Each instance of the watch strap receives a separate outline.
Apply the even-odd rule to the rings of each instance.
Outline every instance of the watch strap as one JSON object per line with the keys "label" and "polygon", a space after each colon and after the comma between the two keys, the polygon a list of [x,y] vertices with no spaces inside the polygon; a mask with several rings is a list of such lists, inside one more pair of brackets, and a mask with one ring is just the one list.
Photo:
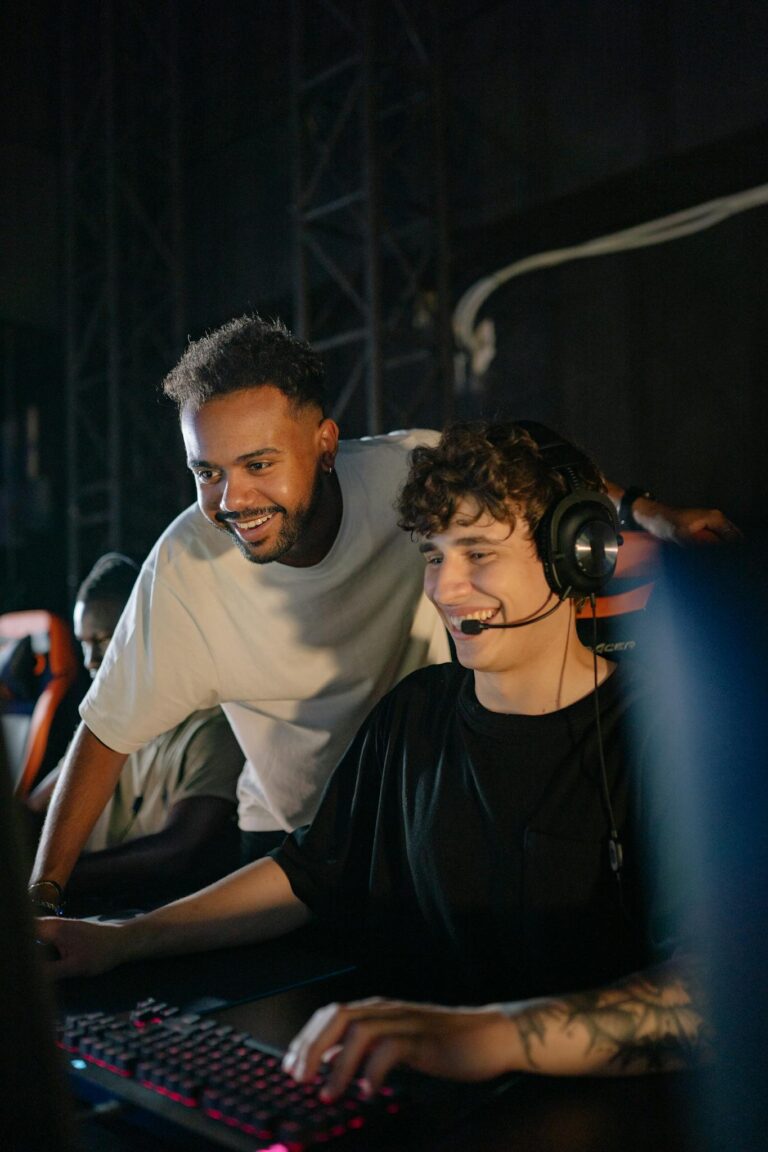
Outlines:
{"label": "watch strap", "polygon": [[631,530],[642,530],[640,525],[636,521],[633,514],[633,504],[639,498],[655,500],[655,495],[640,486],[629,486],[624,491],[619,503],[618,514],[619,526],[624,529]]}

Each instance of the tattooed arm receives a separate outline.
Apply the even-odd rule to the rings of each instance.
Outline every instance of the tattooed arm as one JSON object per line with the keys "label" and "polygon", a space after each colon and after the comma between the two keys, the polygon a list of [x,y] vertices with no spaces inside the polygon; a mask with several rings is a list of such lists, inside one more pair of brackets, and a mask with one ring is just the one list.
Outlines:
{"label": "tattooed arm", "polygon": [[688,955],[634,974],[606,988],[504,1007],[515,1027],[522,1047],[521,1069],[559,1075],[589,1074],[618,1075],[675,1070],[694,1066],[710,1058],[711,1040],[703,1006],[701,964]]}
{"label": "tattooed arm", "polygon": [[537,1072],[552,1075],[622,1075],[686,1068],[709,1058],[711,1042],[705,1019],[700,965],[688,956],[629,976],[605,989],[474,1009],[454,1009],[373,999],[345,1005],[331,1005],[315,1014],[291,1045],[283,1065],[299,1082],[313,1079],[326,1052],[338,1049],[324,1092],[329,1099],[338,1095],[355,1075],[362,1075],[374,1091],[397,1063],[428,1073],[457,1079],[482,1080],[513,1071]]}

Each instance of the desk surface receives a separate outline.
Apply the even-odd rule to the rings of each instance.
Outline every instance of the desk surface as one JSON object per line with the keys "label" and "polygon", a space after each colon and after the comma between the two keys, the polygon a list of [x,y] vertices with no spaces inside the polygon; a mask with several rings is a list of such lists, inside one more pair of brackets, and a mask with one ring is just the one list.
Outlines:
{"label": "desk surface", "polygon": [[[703,1146],[696,1120],[695,1098],[702,1080],[685,1074],[654,1077],[603,1079],[525,1077],[484,1112],[429,1137],[397,1131],[389,1140],[375,1143],[376,1152],[546,1152],[685,1152]],[[267,944],[129,965],[101,977],[62,982],[57,993],[61,1012],[103,1011],[114,1012],[130,1009],[138,1000],[151,995],[186,1008],[222,1010],[237,1003],[277,993],[289,986],[345,969],[345,959],[316,928]],[[188,1152],[188,1141],[137,1128],[114,1115],[87,1116],[81,1123],[85,1152]]]}

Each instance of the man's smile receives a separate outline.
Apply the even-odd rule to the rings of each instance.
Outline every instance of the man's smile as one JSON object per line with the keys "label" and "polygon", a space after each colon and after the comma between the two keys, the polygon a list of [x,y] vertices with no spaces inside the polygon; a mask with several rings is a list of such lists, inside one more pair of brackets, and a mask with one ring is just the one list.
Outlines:
{"label": "man's smile", "polygon": [[244,541],[251,542],[261,534],[264,528],[282,509],[276,507],[246,516],[239,515],[234,517],[231,513],[217,513],[216,519],[221,526],[235,533]]}
{"label": "man's smile", "polygon": [[463,637],[464,635],[461,630],[462,621],[467,620],[475,620],[486,622],[497,614],[498,609],[489,609],[484,609],[474,610],[457,614],[455,608],[452,613],[445,609],[442,609],[443,615],[453,633]]}

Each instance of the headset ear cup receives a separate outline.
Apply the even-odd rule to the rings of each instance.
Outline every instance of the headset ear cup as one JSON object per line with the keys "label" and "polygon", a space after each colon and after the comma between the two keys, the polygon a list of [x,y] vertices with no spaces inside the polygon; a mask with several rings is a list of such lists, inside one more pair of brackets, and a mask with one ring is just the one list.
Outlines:
{"label": "headset ear cup", "polygon": [[568,491],[548,508],[537,527],[536,542],[546,579],[552,591],[562,599],[567,596],[584,596],[600,592],[611,578],[615,569],[621,540],[617,513],[609,497],[597,488],[582,486],[591,482],[584,478],[585,465],[589,476],[590,461],[584,453],[544,425],[530,421],[519,421],[517,426],[525,430],[538,448],[544,465],[562,476]]}
{"label": "headset ear cup", "polygon": [[600,592],[612,577],[616,566],[620,540],[616,512],[608,497],[594,490],[578,489],[559,500],[546,519],[546,557],[542,554],[544,571],[551,588],[559,595],[588,595]]}

